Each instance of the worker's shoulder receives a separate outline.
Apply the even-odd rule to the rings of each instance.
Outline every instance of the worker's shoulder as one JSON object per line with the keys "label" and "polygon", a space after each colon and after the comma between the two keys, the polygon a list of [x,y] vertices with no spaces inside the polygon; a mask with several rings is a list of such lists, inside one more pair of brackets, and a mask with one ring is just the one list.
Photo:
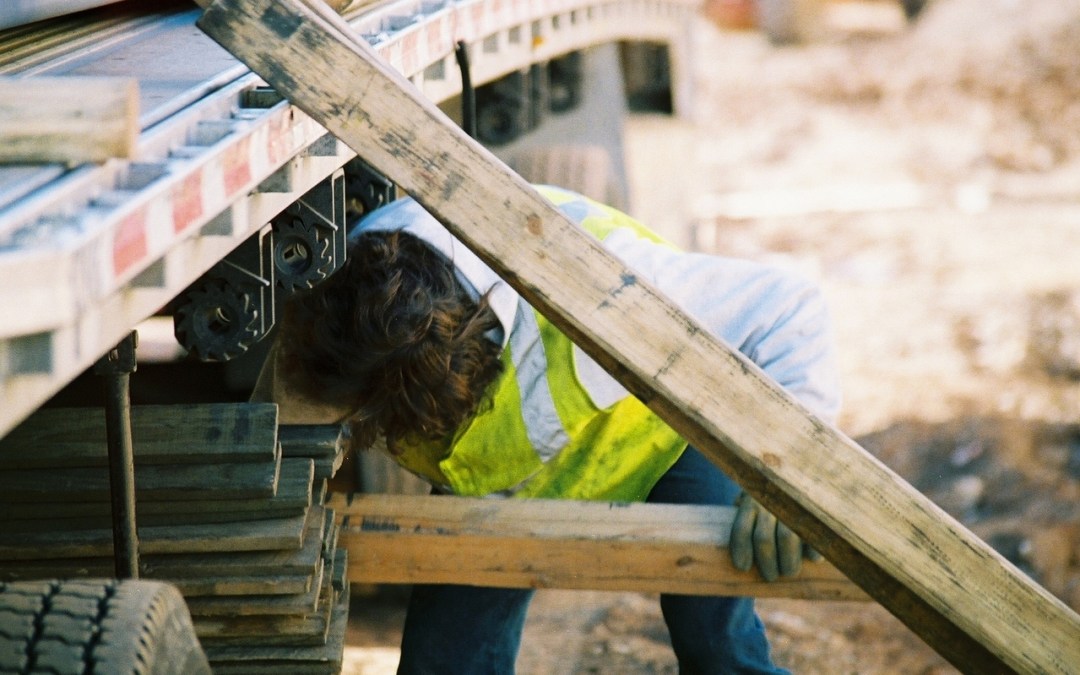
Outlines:
{"label": "worker's shoulder", "polygon": [[734,257],[721,254],[694,252],[680,256],[669,264],[668,274],[687,287],[707,291],[711,294],[737,296],[761,305],[762,309],[781,305],[810,307],[819,305],[825,298],[824,291],[816,273],[792,260],[781,258]]}

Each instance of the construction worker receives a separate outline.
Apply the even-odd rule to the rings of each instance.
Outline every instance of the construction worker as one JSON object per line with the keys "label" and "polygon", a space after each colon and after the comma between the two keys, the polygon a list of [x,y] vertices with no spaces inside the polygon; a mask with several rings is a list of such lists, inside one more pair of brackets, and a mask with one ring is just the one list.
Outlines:
{"label": "construction worker", "polygon": [[[739,504],[730,544],[734,565],[748,571],[754,564],[767,581],[797,573],[804,555],[814,555],[784,526],[597,365],[412,199],[401,199],[370,213],[351,231],[348,263],[327,281],[290,301],[270,363],[257,384],[256,397],[278,401],[286,422],[346,421],[354,448],[384,447],[402,466],[430,482],[436,492],[470,496],[500,496],[726,505]],[[839,399],[826,307],[815,286],[791,274],[753,262],[677,251],[625,214],[563,189],[539,186],[540,193],[714,333],[747,356],[820,418],[833,421]],[[442,585],[415,585],[405,624],[399,673],[512,673],[532,590]],[[776,673],[762,625],[749,598],[662,595],[660,602],[682,673]]]}

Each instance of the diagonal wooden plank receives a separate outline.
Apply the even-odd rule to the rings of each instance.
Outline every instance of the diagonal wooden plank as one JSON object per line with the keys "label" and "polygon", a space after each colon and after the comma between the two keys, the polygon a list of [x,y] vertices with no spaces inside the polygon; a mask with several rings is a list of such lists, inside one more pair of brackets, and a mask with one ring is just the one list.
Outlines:
{"label": "diagonal wooden plank", "polygon": [[647,404],[819,550],[841,570],[956,665],[969,672],[1073,672],[1080,663],[1080,618],[835,428],[815,418],[746,359],[723,344],[588,237],[419,94],[410,83],[386,66],[344,22],[313,0],[217,0],[202,15],[198,26],[414,197],[512,285]]}
{"label": "diagonal wooden plank", "polygon": [[334,493],[327,504],[342,520],[342,545],[349,553],[351,580],[367,583],[449,583],[518,588],[552,588],[837,600],[869,600],[862,591],[828,562],[806,563],[799,576],[766,583],[756,571],[744,572],[734,569],[727,547],[735,508],[721,507],[544,500],[504,500],[412,495],[347,495]]}

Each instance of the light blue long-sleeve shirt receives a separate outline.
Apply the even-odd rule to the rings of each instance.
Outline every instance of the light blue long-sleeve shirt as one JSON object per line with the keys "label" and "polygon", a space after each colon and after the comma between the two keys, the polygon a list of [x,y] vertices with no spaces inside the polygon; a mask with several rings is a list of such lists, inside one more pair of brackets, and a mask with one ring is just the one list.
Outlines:
{"label": "light blue long-sleeve shirt", "polygon": [[[639,237],[632,229],[616,229],[603,240],[604,247],[698,321],[715,336],[746,356],[819,418],[833,424],[840,409],[841,396],[829,316],[825,300],[817,286],[801,276],[778,267],[747,260],[682,251]],[[489,301],[503,329],[498,339],[505,343],[513,327],[519,299],[516,292],[412,198],[405,198],[378,209],[360,223],[354,232],[404,230],[423,239],[454,262],[460,277],[477,295],[490,292]],[[579,377],[599,407],[625,396],[625,390],[582,351],[575,350]],[[572,220],[584,217],[580,209],[562,208]]]}

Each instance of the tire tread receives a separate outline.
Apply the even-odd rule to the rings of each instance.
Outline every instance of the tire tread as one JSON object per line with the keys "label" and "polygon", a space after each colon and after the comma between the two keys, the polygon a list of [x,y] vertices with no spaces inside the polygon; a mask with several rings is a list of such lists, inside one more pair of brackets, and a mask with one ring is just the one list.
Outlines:
{"label": "tire tread", "polygon": [[0,673],[47,673],[55,675],[166,675],[207,674],[211,671],[195,634],[187,608],[175,587],[160,582],[100,580],[0,583]]}

